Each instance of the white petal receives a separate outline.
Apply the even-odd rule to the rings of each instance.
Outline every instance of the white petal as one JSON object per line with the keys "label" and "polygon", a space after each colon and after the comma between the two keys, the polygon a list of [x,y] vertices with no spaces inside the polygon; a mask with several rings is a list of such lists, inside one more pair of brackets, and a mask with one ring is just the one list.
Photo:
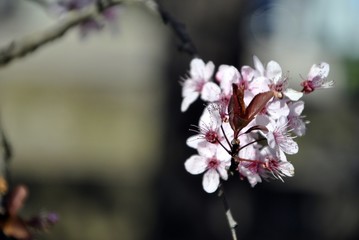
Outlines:
{"label": "white petal", "polygon": [[269,85],[270,84],[268,79],[265,77],[255,77],[250,83],[249,87],[254,95],[257,95],[259,93],[265,92],[270,90]]}
{"label": "white petal", "polygon": [[290,110],[287,104],[286,105],[286,100],[275,100],[271,102],[267,106],[267,110],[273,119],[277,119],[284,116],[285,117],[289,116]]}
{"label": "white petal", "polygon": [[305,134],[306,130],[306,125],[304,121],[301,119],[299,117],[296,121],[296,122],[291,123],[291,127],[293,123],[294,126],[293,127],[293,132],[298,136],[303,136]]}
{"label": "white petal", "polygon": [[245,178],[246,176],[251,186],[253,187],[259,182],[261,182],[261,179],[259,175],[258,174],[251,171],[249,169],[242,165],[238,165],[240,174],[242,174]]}
{"label": "white petal", "polygon": [[203,60],[198,58],[195,58],[191,61],[190,66],[190,72],[191,78],[196,79],[203,78],[204,74],[205,64]]}
{"label": "white petal", "polygon": [[290,116],[300,116],[304,109],[304,103],[303,101],[300,101],[296,102],[290,105]]}
{"label": "white petal", "polygon": [[308,80],[312,80],[316,77],[325,78],[328,76],[330,68],[328,63],[323,62],[319,64],[314,64],[311,68],[308,74]]}
{"label": "white petal", "polygon": [[291,155],[294,154],[298,153],[299,149],[298,144],[291,138],[289,137],[279,143],[279,147],[286,153]]}
{"label": "white petal", "polygon": [[216,130],[220,127],[222,120],[221,122],[221,117],[218,110],[213,109],[210,107],[206,107],[203,112],[200,118],[199,125],[200,128],[215,130]]}
{"label": "white petal", "polygon": [[223,180],[227,180],[228,178],[228,174],[226,169],[226,165],[225,163],[221,163],[218,167],[217,170],[220,176]]}
{"label": "white petal", "polygon": [[198,98],[199,94],[198,92],[192,92],[192,93],[185,96],[182,101],[181,107],[181,111],[184,112],[185,112],[192,103]]}
{"label": "white petal", "polygon": [[211,158],[215,156],[218,146],[215,144],[207,144],[203,145],[198,145],[197,152],[198,150],[199,155],[207,158]]}
{"label": "white petal", "polygon": [[294,169],[293,165],[289,162],[283,162],[280,166],[280,171],[285,175],[289,177],[295,176],[294,175]]}
{"label": "white petal", "polygon": [[214,72],[214,69],[215,67],[213,62],[209,61],[206,65],[204,71],[204,79],[208,81],[212,76]]}
{"label": "white petal", "polygon": [[207,82],[203,87],[201,94],[201,98],[205,101],[212,102],[218,101],[220,99],[220,95],[221,91],[220,87],[216,84],[212,82]]}
{"label": "white petal", "polygon": [[266,136],[269,147],[272,147],[270,148],[275,149],[277,144],[276,141],[275,136],[274,138],[273,132],[268,132],[268,134]]}
{"label": "white petal", "polygon": [[206,158],[198,155],[193,155],[185,161],[185,169],[190,173],[194,175],[202,173],[206,170],[207,165],[207,161]]}
{"label": "white petal", "polygon": [[278,84],[276,83],[281,79],[282,75],[282,70],[280,66],[277,62],[273,61],[270,61],[267,65],[267,69],[266,76],[271,80],[272,80],[274,84]]}
{"label": "white petal", "polygon": [[220,182],[219,179],[219,175],[216,170],[212,169],[210,169],[204,174],[202,183],[204,190],[208,193],[212,193],[216,191],[218,187]]}
{"label": "white petal", "polygon": [[203,137],[200,137],[202,136],[198,134],[193,136],[192,136],[187,139],[186,142],[187,146],[191,147],[192,148],[197,149],[198,147],[198,145],[199,143],[204,141]]}
{"label": "white petal", "polygon": [[248,82],[252,80],[254,77],[254,69],[250,68],[252,67],[247,66],[243,66],[241,69],[241,73],[243,80]]}
{"label": "white petal", "polygon": [[292,89],[290,88],[288,88],[283,92],[285,96],[287,96],[290,100],[294,101],[298,101],[303,95],[303,93]]}
{"label": "white petal", "polygon": [[287,158],[284,152],[280,149],[278,149],[278,152],[277,150],[276,154],[278,158],[281,162],[287,162]]}
{"label": "white petal", "polygon": [[232,83],[239,83],[240,75],[239,71],[233,66],[225,65],[221,65],[217,73],[217,78],[220,82],[221,89],[222,89],[224,94],[226,95],[230,95],[232,92]]}
{"label": "white petal", "polygon": [[263,76],[264,74],[264,67],[262,63],[257,56],[254,55],[253,58],[254,66],[256,70],[260,73],[260,76]]}

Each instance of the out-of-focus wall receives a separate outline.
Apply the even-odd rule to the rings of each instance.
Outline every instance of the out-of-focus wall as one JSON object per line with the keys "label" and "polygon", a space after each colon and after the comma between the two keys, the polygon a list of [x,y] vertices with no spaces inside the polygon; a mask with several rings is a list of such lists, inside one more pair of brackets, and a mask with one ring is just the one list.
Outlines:
{"label": "out-of-focus wall", "polygon": [[[61,219],[49,239],[142,239],[152,226],[146,222],[153,214],[151,189],[154,175],[160,160],[160,150],[162,142],[163,90],[162,82],[165,59],[163,50],[167,45],[167,32],[159,17],[139,4],[120,7],[115,28],[109,29],[81,38],[77,29],[72,29],[63,37],[0,69],[0,106],[2,126],[14,150],[14,156],[11,162],[12,181],[28,184],[30,188],[29,202],[25,209],[25,216],[43,209],[57,211]],[[40,32],[56,23],[53,17],[31,1],[15,1],[4,7],[10,7],[7,15],[2,16],[0,24],[0,46],[34,31]],[[137,230],[141,224],[142,231]]]}

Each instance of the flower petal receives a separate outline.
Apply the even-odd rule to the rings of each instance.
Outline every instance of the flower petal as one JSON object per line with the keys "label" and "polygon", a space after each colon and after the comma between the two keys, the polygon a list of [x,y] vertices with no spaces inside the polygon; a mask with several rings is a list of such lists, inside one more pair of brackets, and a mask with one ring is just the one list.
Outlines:
{"label": "flower petal", "polygon": [[202,100],[210,102],[214,102],[219,100],[220,99],[220,95],[221,91],[220,87],[216,84],[212,82],[207,82],[203,87],[201,94],[201,96]]}
{"label": "flower petal", "polygon": [[220,182],[219,179],[219,175],[215,169],[210,169],[204,174],[202,183],[204,190],[208,193],[212,193],[216,191],[218,187]]}
{"label": "flower petal", "polygon": [[259,76],[264,76],[264,74],[265,70],[263,65],[262,63],[257,56],[254,55],[253,58],[254,65],[255,69],[259,72]]}
{"label": "flower petal", "polygon": [[280,165],[280,169],[281,173],[282,173],[287,176],[290,177],[294,176],[294,169],[293,165],[289,162],[282,162]]}
{"label": "flower petal", "polygon": [[212,76],[214,72],[215,66],[213,62],[209,61],[206,65],[204,71],[204,76],[203,76],[206,81],[208,81]]}
{"label": "flower petal", "polygon": [[316,64],[313,65],[310,70],[308,74],[307,80],[312,80],[316,77],[325,78],[328,76],[330,68],[328,63],[323,62],[322,63]]}
{"label": "flower petal", "polygon": [[270,61],[267,65],[267,70],[266,75],[274,84],[278,84],[276,83],[281,80],[282,74],[282,70],[280,66],[277,62],[274,61]]}
{"label": "flower petal", "polygon": [[203,77],[203,73],[205,68],[205,64],[203,60],[198,58],[193,58],[190,64],[190,72],[191,78],[196,79],[204,78]]}
{"label": "flower petal", "polygon": [[285,96],[287,96],[290,100],[294,101],[298,101],[303,95],[303,92],[301,92],[294,90],[290,88],[288,88],[283,92]]}
{"label": "flower petal", "polygon": [[204,172],[205,171],[207,167],[207,163],[206,158],[198,155],[193,155],[185,161],[185,169],[190,173],[194,175],[200,174]]}
{"label": "flower petal", "polygon": [[227,180],[228,178],[228,173],[226,168],[226,164],[225,162],[221,162],[219,166],[218,165],[217,170],[220,176],[223,180]]}
{"label": "flower petal", "polygon": [[196,149],[198,148],[198,144],[204,141],[202,137],[200,137],[202,136],[198,134],[193,136],[192,136],[187,139],[186,142],[187,146],[191,147],[192,148]]}
{"label": "flower petal", "polygon": [[192,93],[185,96],[182,101],[181,107],[181,111],[184,112],[185,112],[192,103],[198,98],[199,94],[198,92],[192,92]]}

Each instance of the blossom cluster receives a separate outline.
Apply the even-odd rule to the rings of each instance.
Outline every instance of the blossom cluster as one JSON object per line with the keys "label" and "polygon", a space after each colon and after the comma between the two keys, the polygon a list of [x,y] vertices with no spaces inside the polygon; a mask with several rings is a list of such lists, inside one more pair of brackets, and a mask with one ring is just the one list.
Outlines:
{"label": "blossom cluster", "polygon": [[247,179],[252,187],[263,180],[278,179],[283,181],[283,177],[290,177],[294,175],[294,167],[287,159],[287,155],[297,154],[299,149],[294,139],[305,134],[307,122],[302,114],[304,109],[303,95],[311,93],[319,88],[328,88],[333,86],[333,81],[327,80],[329,65],[324,62],[312,65],[306,78],[301,82],[302,90],[297,91],[289,87],[289,74],[283,74],[281,67],[276,61],[270,61],[266,66],[254,55],[254,68],[247,66],[242,66],[240,71],[234,66],[220,65],[215,73],[215,65],[211,62],[206,63],[199,58],[195,58],[191,61],[189,75],[182,83],[182,93],[183,99],[181,107],[182,112],[186,111],[191,104],[199,97],[207,103],[200,118],[198,126],[194,130],[196,134],[188,138],[187,145],[197,150],[197,154],[191,156],[185,162],[185,169],[192,174],[199,174],[204,173],[202,183],[204,190],[209,193],[215,192],[220,184],[220,179],[227,180],[230,176],[238,174],[241,179]]}

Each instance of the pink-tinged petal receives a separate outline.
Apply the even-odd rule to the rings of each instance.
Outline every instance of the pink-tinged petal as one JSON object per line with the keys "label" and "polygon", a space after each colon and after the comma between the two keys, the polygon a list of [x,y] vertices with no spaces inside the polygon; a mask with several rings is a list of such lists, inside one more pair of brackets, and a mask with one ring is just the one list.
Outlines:
{"label": "pink-tinged petal", "polygon": [[[239,155],[240,158],[242,158],[250,160],[255,160],[256,158],[256,150],[254,146],[252,145],[250,145],[240,150]],[[245,143],[247,142],[240,143],[243,145],[247,144]]]}
{"label": "pink-tinged petal", "polygon": [[199,134],[197,135],[196,135],[189,137],[186,141],[187,146],[191,147],[192,148],[197,149],[199,144],[200,143],[204,141],[204,140]]}
{"label": "pink-tinged petal", "polygon": [[268,127],[266,128],[270,131],[273,131],[274,129],[274,128],[271,123],[271,119],[266,115],[257,115],[255,119],[255,121],[254,125],[258,125]]}
{"label": "pink-tinged petal", "polygon": [[303,101],[300,101],[296,102],[290,105],[290,116],[300,116],[304,109],[304,103]]}
{"label": "pink-tinged petal", "polygon": [[218,146],[215,144],[204,144],[206,145],[198,146],[197,150],[200,156],[202,156],[208,158],[213,158],[211,157],[215,156]]}
{"label": "pink-tinged petal", "polygon": [[208,193],[212,193],[216,191],[218,187],[220,182],[219,177],[219,175],[215,169],[210,169],[204,174],[202,183],[204,190]]}
{"label": "pink-tinged petal", "polygon": [[182,101],[181,107],[181,111],[184,112],[185,112],[192,103],[198,98],[199,94],[198,92],[192,92],[192,93],[185,96]]}
{"label": "pink-tinged petal", "polygon": [[252,80],[254,77],[254,72],[255,70],[248,66],[244,66],[241,68],[241,72],[242,78],[243,80],[248,82],[252,81]]}
{"label": "pink-tinged petal", "polygon": [[298,101],[303,95],[303,93],[292,89],[290,88],[288,88],[282,93],[286,96],[291,100],[294,101]]}
{"label": "pink-tinged petal", "polygon": [[252,188],[253,187],[258,183],[261,182],[261,178],[260,178],[259,174],[251,171],[247,168],[241,164],[241,165],[238,166],[238,170],[241,175],[247,178]]}
{"label": "pink-tinged petal", "polygon": [[306,124],[302,119],[298,118],[297,119],[293,119],[291,120],[290,125],[293,129],[293,131],[297,136],[301,136],[305,135],[306,131]]}
{"label": "pink-tinged petal", "polygon": [[298,145],[292,138],[288,137],[287,138],[279,143],[278,142],[280,149],[281,149],[286,153],[292,155],[298,153],[299,149]]}
{"label": "pink-tinged petal", "polygon": [[270,116],[274,119],[278,119],[283,116],[288,116],[290,112],[290,110],[287,104],[286,105],[286,100],[280,100],[276,99],[268,104],[266,109]]}
{"label": "pink-tinged petal", "polygon": [[265,92],[270,90],[269,85],[270,84],[268,79],[265,77],[261,76],[259,77],[255,77],[251,82],[249,86],[249,87],[254,95],[257,95],[259,93]]}
{"label": "pink-tinged petal", "polygon": [[[229,162],[230,164],[231,157],[230,155],[221,145],[217,144],[217,149],[215,157],[222,162]],[[226,141],[223,138],[223,143],[221,143],[225,146],[228,145]],[[227,147],[228,149],[230,148],[228,147]]]}
{"label": "pink-tinged petal", "polygon": [[233,66],[225,65],[221,65],[216,75],[216,79],[220,82],[220,86],[223,91],[224,95],[229,96],[227,95],[231,95],[232,91],[232,83],[239,83],[240,77],[241,77],[239,71]]}
{"label": "pink-tinged petal", "polygon": [[273,133],[274,132],[268,132],[268,134],[266,136],[269,147],[272,147],[270,148],[275,149],[277,144],[276,141],[275,137]]}
{"label": "pink-tinged petal", "polygon": [[200,79],[204,77],[205,65],[205,64],[203,60],[198,58],[193,58],[190,64],[190,74],[191,78],[196,79]]}
{"label": "pink-tinged petal", "polygon": [[198,87],[198,82],[195,81],[191,79],[187,79],[183,82],[182,91],[182,97],[186,97],[188,95],[192,94],[194,92],[199,92]]}
{"label": "pink-tinged petal", "polygon": [[330,68],[328,63],[323,62],[322,63],[316,64],[313,65],[310,70],[308,74],[307,80],[312,80],[316,77],[325,78],[328,76]]}
{"label": "pink-tinged petal", "polygon": [[185,169],[190,173],[194,175],[200,174],[204,172],[205,171],[207,167],[207,163],[206,158],[198,155],[193,155],[185,161]]}
{"label": "pink-tinged petal", "polygon": [[267,65],[267,69],[266,76],[275,84],[276,84],[281,80],[282,76],[282,70],[280,66],[277,62],[273,61],[270,61]]}
{"label": "pink-tinged petal", "polygon": [[220,127],[222,122],[221,117],[218,110],[214,109],[210,107],[206,107],[203,112],[200,118],[199,125],[200,128],[204,128],[209,129],[216,130]]}
{"label": "pink-tinged petal", "polygon": [[227,180],[228,178],[228,173],[226,167],[227,167],[225,163],[223,162],[224,163],[220,163],[220,164],[217,168],[217,170],[220,176],[223,180]]}
{"label": "pink-tinged petal", "polygon": [[293,165],[289,162],[284,162],[280,164],[280,169],[281,173],[282,173],[286,176],[290,177],[294,176],[294,169]]}
{"label": "pink-tinged petal", "polygon": [[212,76],[214,72],[215,66],[213,62],[209,61],[206,65],[204,71],[204,78],[205,80],[209,80]]}
{"label": "pink-tinged petal", "polygon": [[265,72],[265,71],[264,67],[262,63],[257,56],[254,55],[253,58],[254,66],[257,71],[258,71],[260,76],[264,76]]}
{"label": "pink-tinged petal", "polygon": [[287,162],[288,161],[286,156],[284,152],[283,151],[279,149],[276,153],[276,155],[281,162]]}
{"label": "pink-tinged petal", "polygon": [[218,85],[212,82],[207,82],[203,87],[201,94],[201,96],[202,100],[210,102],[214,102],[219,100],[220,98],[220,96],[221,90]]}

